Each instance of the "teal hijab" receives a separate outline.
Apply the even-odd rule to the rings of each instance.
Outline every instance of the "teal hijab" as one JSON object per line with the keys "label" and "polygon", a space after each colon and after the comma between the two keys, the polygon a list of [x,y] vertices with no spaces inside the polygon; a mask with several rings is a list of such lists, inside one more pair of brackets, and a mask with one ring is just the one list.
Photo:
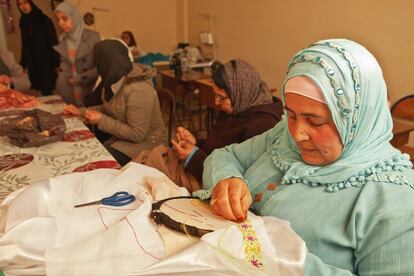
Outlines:
{"label": "teal hijab", "polygon": [[393,124],[387,101],[387,91],[381,68],[372,54],[362,46],[352,41],[341,39],[331,39],[317,42],[298,52],[290,61],[282,92],[283,103],[285,101],[284,88],[286,81],[296,76],[307,76],[317,83],[321,89],[325,98],[340,136],[344,148],[339,160],[329,165],[320,167],[308,165],[301,159],[298,149],[288,130],[286,118],[275,127],[275,141],[272,146],[273,164],[284,173],[281,184],[301,183],[313,186],[325,185],[327,191],[333,192],[345,188],[362,185],[368,181],[383,181],[414,186],[413,180],[404,176],[404,171],[410,169],[412,165],[407,154],[402,154],[390,144]]}

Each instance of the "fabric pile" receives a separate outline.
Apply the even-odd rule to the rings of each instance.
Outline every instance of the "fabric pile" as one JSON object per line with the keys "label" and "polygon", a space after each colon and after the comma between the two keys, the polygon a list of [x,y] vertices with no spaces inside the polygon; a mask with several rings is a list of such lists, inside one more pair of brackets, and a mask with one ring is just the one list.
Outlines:
{"label": "fabric pile", "polygon": [[[217,230],[205,235],[201,239],[171,230],[161,225],[156,225],[150,216],[152,202],[168,197],[189,195],[188,191],[175,185],[158,170],[131,162],[120,170],[104,169],[87,172],[63,175],[18,191],[8,196],[0,206],[0,248],[0,266],[7,275],[69,275],[193,275],[199,271],[204,275],[303,275],[306,250],[304,242],[290,227],[289,223],[272,217],[259,217],[249,213],[248,221]],[[136,197],[135,201],[127,205],[118,207],[102,205],[74,208],[74,205],[91,201],[113,194],[118,191],[127,191]]]}
{"label": "fabric pile", "polygon": [[39,105],[39,101],[35,97],[27,95],[12,89],[7,89],[9,90],[1,91],[0,94],[0,109],[13,108],[31,108],[36,106]]}
{"label": "fabric pile", "polygon": [[60,116],[38,109],[32,109],[34,110],[25,111],[21,114],[15,117],[6,118],[0,121],[0,136],[8,136],[12,144],[21,147],[27,147],[40,146],[62,140],[66,130],[66,125],[64,121]]}

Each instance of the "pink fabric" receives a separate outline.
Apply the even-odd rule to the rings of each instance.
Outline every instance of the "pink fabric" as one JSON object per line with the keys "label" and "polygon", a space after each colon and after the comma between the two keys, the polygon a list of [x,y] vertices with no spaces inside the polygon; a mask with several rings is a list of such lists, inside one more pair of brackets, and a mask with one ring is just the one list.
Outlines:
{"label": "pink fabric", "polygon": [[320,88],[311,78],[304,76],[298,76],[290,79],[286,82],[284,90],[284,93],[295,93],[312,99],[323,103],[326,104],[326,101],[322,92]]}

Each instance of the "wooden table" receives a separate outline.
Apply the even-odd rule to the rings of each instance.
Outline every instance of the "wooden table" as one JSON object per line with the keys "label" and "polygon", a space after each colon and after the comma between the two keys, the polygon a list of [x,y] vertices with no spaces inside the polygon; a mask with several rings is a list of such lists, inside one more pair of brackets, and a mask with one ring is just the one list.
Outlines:
{"label": "wooden table", "polygon": [[211,78],[207,79],[197,80],[194,85],[198,88],[199,92],[200,103],[212,109],[213,109],[217,110],[218,108],[215,103],[215,97],[213,89],[213,81]]}
{"label": "wooden table", "polygon": [[[194,83],[197,87],[199,92],[200,108],[201,110],[201,105],[203,105],[207,107],[207,111],[205,123],[206,123],[205,129],[206,129],[208,134],[210,132],[214,123],[214,113],[216,110],[220,110],[215,103],[215,94],[213,90],[213,81],[210,77],[209,79],[198,80]],[[202,124],[201,120],[201,116],[200,119],[200,125]]]}
{"label": "wooden table", "polygon": [[57,142],[37,147],[22,148],[12,145],[6,136],[0,137],[0,201],[13,191],[48,178],[64,174],[87,171],[99,168],[120,168],[120,166],[90,130],[76,117],[65,117],[63,114],[63,108],[64,104],[59,96],[39,97],[41,103],[37,108],[56,114],[63,115],[67,129],[65,136],[62,141]]}
{"label": "wooden table", "polygon": [[[166,70],[160,72],[161,78],[161,86],[168,89],[174,93],[176,99],[181,105],[181,115],[183,120],[186,119],[188,120],[188,126],[191,130],[195,131],[196,130],[192,115],[191,107],[191,103],[194,92],[198,89],[197,81],[208,79],[210,79],[210,75],[205,74],[197,71],[191,70],[188,72],[183,73],[179,75],[175,75],[172,70]],[[201,111],[201,107],[204,103],[201,102],[201,97],[199,97],[199,111]],[[201,126],[202,120],[200,114],[200,122],[199,126]]]}

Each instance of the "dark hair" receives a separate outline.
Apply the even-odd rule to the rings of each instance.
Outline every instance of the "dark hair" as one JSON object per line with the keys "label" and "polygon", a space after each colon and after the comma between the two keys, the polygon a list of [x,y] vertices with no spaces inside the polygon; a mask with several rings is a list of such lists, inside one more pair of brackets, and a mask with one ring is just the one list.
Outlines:
{"label": "dark hair", "polygon": [[222,63],[216,62],[211,66],[212,70],[212,78],[216,86],[227,91],[228,91],[227,82],[226,84],[225,77],[225,73],[224,66]]}
{"label": "dark hair", "polygon": [[185,42],[179,42],[177,45],[177,51],[179,49],[183,49],[188,46],[190,46],[190,44]]}
{"label": "dark hair", "polygon": [[137,44],[134,37],[133,33],[130,31],[123,31],[121,35],[122,38],[122,35],[127,34],[130,38],[130,45],[127,46],[135,46],[136,48]]}

